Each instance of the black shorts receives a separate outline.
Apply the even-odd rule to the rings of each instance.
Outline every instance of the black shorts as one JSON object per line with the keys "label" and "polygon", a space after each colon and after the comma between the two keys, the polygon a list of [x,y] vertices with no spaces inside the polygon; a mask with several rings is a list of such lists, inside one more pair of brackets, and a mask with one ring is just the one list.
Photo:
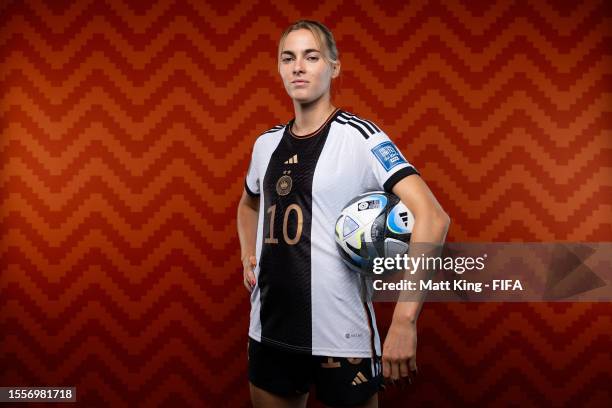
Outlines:
{"label": "black shorts", "polygon": [[288,397],[308,393],[311,385],[315,386],[316,398],[324,404],[332,406],[350,406],[363,404],[378,391],[382,383],[379,356],[373,363],[371,358],[358,358],[326,357],[286,351],[275,347],[268,346],[249,338],[248,353],[249,379],[251,383],[257,387],[277,395]]}

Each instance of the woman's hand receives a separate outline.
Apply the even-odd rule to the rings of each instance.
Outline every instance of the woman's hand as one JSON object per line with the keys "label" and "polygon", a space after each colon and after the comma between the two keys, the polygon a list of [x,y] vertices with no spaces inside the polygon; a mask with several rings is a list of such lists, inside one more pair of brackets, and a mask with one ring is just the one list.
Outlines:
{"label": "woman's hand", "polygon": [[256,257],[253,255],[243,257],[242,261],[243,265],[243,282],[247,290],[251,293],[256,281],[254,271],[255,266],[256,268],[257,262]]}
{"label": "woman's hand", "polygon": [[383,376],[394,381],[405,377],[411,384],[417,371],[416,360],[417,334],[416,321],[393,319],[392,323],[390,327],[384,342],[382,359],[383,367]]}
{"label": "woman's hand", "polygon": [[244,190],[237,209],[237,227],[241,251],[241,259],[243,266],[243,283],[247,290],[251,292],[256,283],[254,269],[258,263],[255,255],[256,251],[256,238],[259,207],[259,198],[252,197]]}

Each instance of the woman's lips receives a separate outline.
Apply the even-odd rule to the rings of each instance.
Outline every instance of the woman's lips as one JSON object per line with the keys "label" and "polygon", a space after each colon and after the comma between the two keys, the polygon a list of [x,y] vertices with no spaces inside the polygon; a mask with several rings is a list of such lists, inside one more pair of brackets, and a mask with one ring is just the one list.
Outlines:
{"label": "woman's lips", "polygon": [[298,81],[294,81],[291,83],[295,86],[302,86],[307,84],[309,82],[305,81],[299,80]]}

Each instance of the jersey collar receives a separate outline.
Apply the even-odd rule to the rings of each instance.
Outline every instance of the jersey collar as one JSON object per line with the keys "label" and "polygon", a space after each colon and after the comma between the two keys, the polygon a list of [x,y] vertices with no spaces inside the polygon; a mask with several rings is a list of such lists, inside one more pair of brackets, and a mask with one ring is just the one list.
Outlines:
{"label": "jersey collar", "polygon": [[341,108],[336,108],[319,128],[313,132],[306,135],[294,135],[291,129],[294,122],[296,118],[293,118],[288,122],[287,127],[288,132],[291,137],[298,139],[306,139],[318,135],[328,124],[335,116],[341,112]]}

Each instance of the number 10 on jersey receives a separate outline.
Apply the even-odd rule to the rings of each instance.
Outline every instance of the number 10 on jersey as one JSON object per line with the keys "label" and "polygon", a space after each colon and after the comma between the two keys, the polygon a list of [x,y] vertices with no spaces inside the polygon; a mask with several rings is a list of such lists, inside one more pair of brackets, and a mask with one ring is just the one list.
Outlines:
{"label": "number 10 on jersey", "polygon": [[[301,207],[295,203],[288,206],[284,212],[282,230],[284,241],[289,245],[294,245],[298,243],[302,234],[303,226],[303,213]],[[264,243],[269,244],[279,244],[278,238],[274,237],[274,229],[276,210],[276,204],[269,207],[266,212],[270,215],[269,224],[269,236],[265,237]],[[292,212],[295,212],[295,216],[297,219],[297,226],[296,231],[293,237],[289,237],[288,228],[288,222]]]}

